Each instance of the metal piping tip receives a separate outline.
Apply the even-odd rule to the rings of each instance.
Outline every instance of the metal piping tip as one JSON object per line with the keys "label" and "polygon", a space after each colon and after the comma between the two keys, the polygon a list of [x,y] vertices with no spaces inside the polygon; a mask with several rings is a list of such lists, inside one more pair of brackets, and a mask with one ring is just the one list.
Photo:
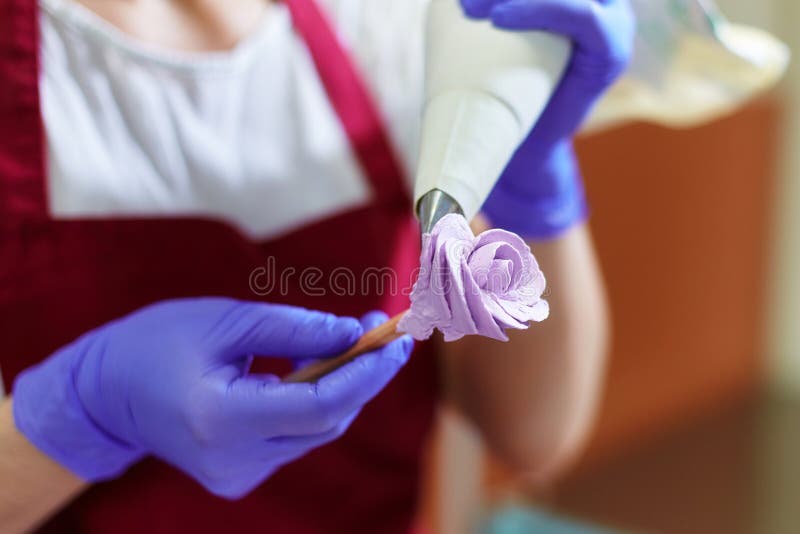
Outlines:
{"label": "metal piping tip", "polygon": [[417,205],[417,213],[420,223],[422,234],[430,233],[435,225],[446,215],[453,213],[463,215],[463,210],[456,200],[443,191],[437,189],[433,189],[421,197]]}

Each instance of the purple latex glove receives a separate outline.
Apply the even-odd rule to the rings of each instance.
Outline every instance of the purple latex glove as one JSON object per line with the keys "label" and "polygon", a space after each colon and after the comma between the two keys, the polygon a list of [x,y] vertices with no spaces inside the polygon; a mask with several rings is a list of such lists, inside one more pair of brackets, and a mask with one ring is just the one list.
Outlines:
{"label": "purple latex glove", "polygon": [[484,212],[493,224],[529,238],[544,239],[556,237],[586,218],[587,210],[580,170],[573,151],[572,138],[601,95],[625,69],[632,55],[635,32],[635,19],[628,0],[460,0],[467,15],[476,18],[489,18],[496,27],[513,31],[541,30],[564,35],[573,41],[573,53],[565,74],[539,121],[515,154],[483,208]]}
{"label": "purple latex glove", "polygon": [[363,356],[313,384],[283,384],[276,376],[247,375],[253,354],[297,358],[319,358],[343,352],[365,331],[387,320],[384,314],[372,313],[360,321],[291,307],[212,298],[169,301],[150,306],[92,331],[16,378],[12,403],[17,428],[42,451],[89,482],[115,477],[146,454],[153,454],[183,470],[216,495],[232,498],[243,496],[281,466],[342,435],[364,404],[381,391],[408,359],[413,343],[407,336],[377,351]]}

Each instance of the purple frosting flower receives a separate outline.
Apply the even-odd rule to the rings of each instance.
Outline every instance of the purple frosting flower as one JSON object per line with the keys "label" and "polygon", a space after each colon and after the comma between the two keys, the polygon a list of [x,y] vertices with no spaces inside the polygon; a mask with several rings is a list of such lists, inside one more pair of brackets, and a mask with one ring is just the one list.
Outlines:
{"label": "purple frosting flower", "polygon": [[545,278],[527,244],[517,235],[507,231],[494,229],[475,237],[463,216],[451,214],[440,220],[431,233],[423,236],[420,274],[411,295],[411,308],[400,321],[398,329],[419,340],[430,338],[435,327],[443,333],[445,341],[454,341],[466,335],[476,334],[504,341],[508,340],[505,328],[526,329],[530,321],[542,321],[549,316],[549,304],[541,298],[546,285]]}

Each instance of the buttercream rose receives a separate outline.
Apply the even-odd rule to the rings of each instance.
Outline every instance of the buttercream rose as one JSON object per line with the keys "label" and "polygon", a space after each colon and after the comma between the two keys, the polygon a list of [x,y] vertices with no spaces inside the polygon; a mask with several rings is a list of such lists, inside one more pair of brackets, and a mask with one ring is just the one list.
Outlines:
{"label": "buttercream rose", "polygon": [[446,341],[454,341],[466,335],[480,335],[507,342],[506,329],[526,329],[531,321],[543,321],[549,314],[549,305],[541,298],[546,286],[545,278],[527,244],[516,234],[495,228],[475,237],[463,216],[452,214],[441,219],[430,234],[423,235],[420,273],[411,295],[411,307],[399,323],[398,329],[419,340],[428,339],[435,328],[442,332]]}

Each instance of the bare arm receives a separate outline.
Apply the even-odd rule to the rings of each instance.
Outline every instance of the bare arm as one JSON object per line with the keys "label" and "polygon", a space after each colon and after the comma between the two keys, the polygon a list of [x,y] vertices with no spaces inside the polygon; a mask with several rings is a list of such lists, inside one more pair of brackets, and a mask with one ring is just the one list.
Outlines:
{"label": "bare arm", "polygon": [[487,443],[502,460],[534,477],[548,479],[565,466],[579,450],[590,428],[599,396],[608,341],[608,317],[603,287],[588,228],[582,225],[571,230],[560,239],[544,243],[532,243],[533,250],[548,281],[546,296],[551,306],[551,317],[526,331],[510,332],[511,340],[508,344],[471,336],[443,347],[449,396],[481,430]]}
{"label": "bare arm", "polygon": [[11,397],[0,402],[0,532],[8,533],[29,531],[56,511],[79,493],[86,487],[86,483],[39,451],[16,429],[13,419]]}

